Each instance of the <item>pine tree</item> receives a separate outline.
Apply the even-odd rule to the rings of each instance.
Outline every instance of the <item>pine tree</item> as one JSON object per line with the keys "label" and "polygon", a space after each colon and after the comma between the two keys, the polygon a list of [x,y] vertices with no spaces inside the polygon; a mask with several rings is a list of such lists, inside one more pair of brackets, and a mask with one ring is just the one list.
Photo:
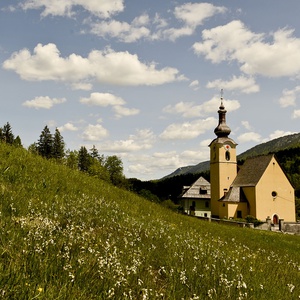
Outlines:
{"label": "pine tree", "polygon": [[46,158],[50,158],[52,157],[53,149],[53,138],[51,133],[47,125],[46,125],[41,133],[40,137],[38,141],[37,149],[39,154],[44,157]]}
{"label": "pine tree", "polygon": [[92,158],[97,159],[99,158],[99,153],[96,147],[95,146],[94,144],[91,150],[90,148],[90,154]]}
{"label": "pine tree", "polygon": [[63,138],[58,129],[59,128],[56,128],[53,140],[52,155],[52,157],[58,160],[62,160],[64,158],[65,154],[65,144]]}
{"label": "pine tree", "polygon": [[87,147],[82,146],[79,151],[78,154],[78,168],[79,170],[84,172],[88,172],[89,169],[91,164],[91,157],[86,148]]}
{"label": "pine tree", "polygon": [[8,121],[3,127],[2,132],[2,137],[4,141],[8,144],[11,144],[11,146],[14,142],[14,135],[13,135],[11,126]]}
{"label": "pine tree", "polygon": [[20,139],[19,134],[14,140],[13,145],[17,147],[22,147],[21,137]]}

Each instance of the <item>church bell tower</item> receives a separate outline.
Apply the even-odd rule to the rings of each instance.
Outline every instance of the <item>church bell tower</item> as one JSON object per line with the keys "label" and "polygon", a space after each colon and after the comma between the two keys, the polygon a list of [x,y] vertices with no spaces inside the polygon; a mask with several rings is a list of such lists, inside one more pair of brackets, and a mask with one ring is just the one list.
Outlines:
{"label": "church bell tower", "polygon": [[218,200],[223,197],[226,192],[228,191],[230,186],[235,178],[237,174],[236,143],[232,139],[228,137],[231,131],[231,130],[226,123],[226,112],[225,107],[223,103],[223,96],[221,92],[221,103],[218,111],[219,117],[219,123],[214,132],[217,137],[209,144],[210,150],[210,172],[211,194],[211,213],[212,217],[219,217],[219,207],[220,203]]}

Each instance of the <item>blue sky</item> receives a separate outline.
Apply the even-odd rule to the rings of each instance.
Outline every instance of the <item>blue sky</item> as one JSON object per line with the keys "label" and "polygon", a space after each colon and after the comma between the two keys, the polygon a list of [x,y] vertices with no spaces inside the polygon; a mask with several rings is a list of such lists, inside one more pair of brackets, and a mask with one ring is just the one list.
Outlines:
{"label": "blue sky", "polygon": [[197,1],[109,0],[1,0],[0,5],[0,118],[3,126],[7,121],[11,124],[14,134],[20,136],[25,147],[37,141],[44,126],[48,125],[53,134],[58,127],[65,140],[67,149],[77,150],[83,145],[90,149],[94,144],[102,155],[117,155],[123,160],[125,177],[134,177],[145,180],[161,178],[181,166],[192,165],[209,159],[209,142],[215,138],[213,131],[217,124],[217,112],[220,102],[220,90],[224,89],[224,103],[227,110],[227,122],[232,131],[230,137],[238,143],[238,154],[260,143],[288,134],[299,132],[300,114],[300,24],[299,18],[300,4],[298,0],[239,1],[225,0],[205,2]]}

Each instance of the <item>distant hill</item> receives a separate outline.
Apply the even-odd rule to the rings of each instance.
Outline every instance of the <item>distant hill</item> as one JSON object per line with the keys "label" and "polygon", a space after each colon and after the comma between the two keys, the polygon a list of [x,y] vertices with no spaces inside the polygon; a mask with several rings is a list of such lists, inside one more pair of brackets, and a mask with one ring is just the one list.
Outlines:
{"label": "distant hill", "polygon": [[[289,135],[278,138],[272,140],[258,145],[244,152],[237,156],[238,160],[244,160],[249,157],[260,155],[268,154],[270,152],[275,152],[291,148],[300,147],[300,132],[295,134]],[[163,179],[171,178],[171,177],[180,175],[201,173],[209,170],[209,161],[205,161],[193,166],[187,166],[179,168],[170,174],[162,178]]]}

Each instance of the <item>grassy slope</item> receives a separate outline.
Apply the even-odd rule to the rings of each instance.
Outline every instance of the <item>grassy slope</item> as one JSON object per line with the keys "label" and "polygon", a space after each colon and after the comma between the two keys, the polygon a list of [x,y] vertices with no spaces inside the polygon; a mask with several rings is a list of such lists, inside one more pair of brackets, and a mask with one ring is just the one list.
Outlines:
{"label": "grassy slope", "polygon": [[300,237],[231,227],[208,223],[174,213],[125,191],[120,190],[108,184],[37,157],[32,156],[23,149],[16,149],[0,144],[0,191],[1,195],[0,242],[0,296],[4,299],[216,299],[297,299],[300,294]]}

